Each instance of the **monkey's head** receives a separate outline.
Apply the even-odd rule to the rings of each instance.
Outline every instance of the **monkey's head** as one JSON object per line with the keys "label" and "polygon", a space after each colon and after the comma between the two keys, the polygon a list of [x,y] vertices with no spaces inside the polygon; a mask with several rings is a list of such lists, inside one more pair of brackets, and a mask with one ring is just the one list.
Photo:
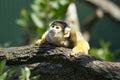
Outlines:
{"label": "monkey's head", "polygon": [[49,32],[52,37],[57,38],[66,38],[70,37],[70,34],[71,28],[66,22],[58,20],[54,21],[50,24],[50,27]]}

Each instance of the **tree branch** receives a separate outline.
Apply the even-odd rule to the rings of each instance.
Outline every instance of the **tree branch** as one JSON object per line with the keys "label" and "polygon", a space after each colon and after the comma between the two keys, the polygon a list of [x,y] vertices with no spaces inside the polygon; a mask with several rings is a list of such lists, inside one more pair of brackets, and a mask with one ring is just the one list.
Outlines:
{"label": "tree branch", "polygon": [[54,56],[56,57],[61,55],[62,54],[66,55],[67,58],[67,53],[71,51],[71,49],[69,49],[61,47],[56,47],[52,45],[46,44],[45,44],[41,46],[40,47],[35,45],[31,45],[18,47],[4,48],[0,48],[0,60],[6,59],[7,60],[7,64],[10,65],[15,65],[20,64],[18,65],[23,64],[29,64],[37,62],[40,62],[45,61],[50,59],[48,58],[52,59],[49,57],[54,57]]}
{"label": "tree branch", "polygon": [[[0,60],[6,59],[7,61],[7,65],[13,65],[28,64],[40,62],[49,62],[57,64],[62,64],[64,66],[69,67],[66,69],[72,69],[73,73],[73,74],[70,76],[75,75],[75,77],[81,77],[79,78],[74,80],[81,80],[79,79],[86,80],[101,80],[106,79],[104,80],[113,79],[120,79],[120,63],[116,62],[110,62],[101,60],[96,58],[89,55],[84,55],[70,56],[69,54],[71,51],[71,49],[66,48],[62,47],[58,47],[48,44],[44,44],[40,46],[41,47],[34,45],[24,46],[20,47],[2,48],[0,50]],[[66,70],[62,69],[60,69],[64,72]],[[58,72],[55,74],[60,74],[60,72]],[[41,69],[40,67],[39,69]]]}
{"label": "tree branch", "polygon": [[100,8],[103,12],[107,14],[112,18],[117,21],[120,22],[120,14],[119,16],[120,12],[120,7],[113,3],[112,1],[108,0],[83,0],[81,1],[86,1],[87,3],[92,4],[92,5],[98,7],[96,8]]}

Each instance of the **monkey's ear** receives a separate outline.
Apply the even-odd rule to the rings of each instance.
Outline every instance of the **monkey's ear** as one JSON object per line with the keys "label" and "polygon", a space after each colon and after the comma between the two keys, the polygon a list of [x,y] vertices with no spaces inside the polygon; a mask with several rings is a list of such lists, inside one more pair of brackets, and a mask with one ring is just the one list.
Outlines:
{"label": "monkey's ear", "polygon": [[71,28],[70,27],[66,27],[64,33],[64,37],[66,38],[70,36]]}

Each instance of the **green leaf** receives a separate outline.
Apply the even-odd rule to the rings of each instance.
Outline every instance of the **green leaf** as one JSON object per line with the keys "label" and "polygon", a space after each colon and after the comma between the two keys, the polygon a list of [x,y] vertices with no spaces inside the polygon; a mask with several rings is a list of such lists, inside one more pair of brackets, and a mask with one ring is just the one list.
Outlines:
{"label": "green leaf", "polygon": [[17,68],[17,66],[12,66],[14,67],[10,67],[8,70],[8,77],[9,77],[13,76],[11,75],[14,71],[15,73],[15,71]]}
{"label": "green leaf", "polygon": [[45,31],[47,31],[43,28],[37,28],[37,33],[40,34],[44,34]]}
{"label": "green leaf", "polygon": [[54,1],[50,1],[49,4],[53,9],[59,9],[59,4],[58,3]]}
{"label": "green leaf", "polygon": [[69,3],[69,1],[65,0],[60,0],[60,2],[59,0],[60,4],[64,6],[65,5]]}
{"label": "green leaf", "polygon": [[42,22],[35,13],[31,13],[31,17],[36,26],[40,28],[43,28],[43,26]]}
{"label": "green leaf", "polygon": [[0,63],[0,75],[4,70],[6,62],[6,60],[2,60]]}
{"label": "green leaf", "polygon": [[1,75],[0,76],[0,80],[5,80],[7,76],[7,72],[5,72]]}
{"label": "green leaf", "polygon": [[21,69],[21,76],[19,76],[19,80],[25,80],[25,73],[24,69]]}
{"label": "green leaf", "polygon": [[22,19],[17,19],[16,22],[17,24],[22,26],[25,27],[26,27],[26,20],[25,20],[21,18]]}
{"label": "green leaf", "polygon": [[41,75],[36,75],[38,76],[33,76],[33,77],[29,79],[31,80],[39,80],[40,76]]}
{"label": "green leaf", "polygon": [[25,67],[25,69],[22,69],[21,72],[22,75],[19,77],[19,80],[29,80],[30,75],[30,71],[29,68]]}
{"label": "green leaf", "polygon": [[25,67],[25,68],[26,80],[28,80],[30,76],[30,72],[29,68]]}
{"label": "green leaf", "polygon": [[114,58],[114,54],[113,56],[114,53],[109,50],[110,44],[110,42],[106,42],[102,40],[100,42],[101,48],[91,48],[90,53],[92,55],[99,58],[107,60],[113,60]]}
{"label": "green leaf", "polygon": [[34,13],[35,11],[36,13],[39,12],[40,9],[38,5],[32,4],[31,7]]}

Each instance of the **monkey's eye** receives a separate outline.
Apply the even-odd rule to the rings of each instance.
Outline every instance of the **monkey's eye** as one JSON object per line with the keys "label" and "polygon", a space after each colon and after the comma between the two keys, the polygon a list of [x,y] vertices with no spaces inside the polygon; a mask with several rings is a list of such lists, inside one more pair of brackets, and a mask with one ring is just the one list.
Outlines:
{"label": "monkey's eye", "polygon": [[54,28],[54,25],[50,26],[53,28]]}
{"label": "monkey's eye", "polygon": [[59,29],[58,25],[57,27],[56,25],[56,29]]}

